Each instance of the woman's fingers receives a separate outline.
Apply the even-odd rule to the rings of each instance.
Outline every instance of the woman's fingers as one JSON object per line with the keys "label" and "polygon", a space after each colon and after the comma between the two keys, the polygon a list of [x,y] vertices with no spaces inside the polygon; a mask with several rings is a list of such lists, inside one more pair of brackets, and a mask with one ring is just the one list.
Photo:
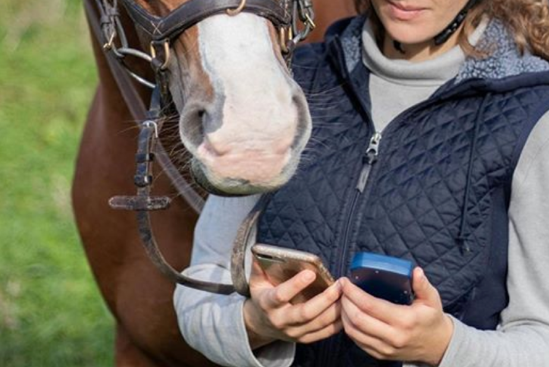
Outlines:
{"label": "woman's fingers", "polygon": [[[315,318],[305,323],[287,326],[285,330],[285,334],[295,341],[303,342],[303,338],[309,334],[308,341],[319,335],[325,335],[325,337],[330,336],[328,330],[341,330],[341,311],[341,307],[340,303],[335,303]],[[334,325],[339,325],[335,329]]]}
{"label": "woman's fingers", "polygon": [[340,307],[339,303],[335,308],[330,307],[337,303],[341,295],[341,288],[340,283],[336,282],[324,291],[306,302],[295,305],[289,310],[288,319],[290,324],[294,324],[296,325],[306,323],[319,317],[324,314],[326,314],[329,309],[340,311]]}
{"label": "woman's fingers", "polygon": [[391,355],[394,350],[383,340],[377,336],[364,333],[360,330],[356,329],[350,316],[343,312],[341,317],[344,330],[347,335],[362,349],[374,357],[380,359],[386,359],[388,355]]}
{"label": "woman's fingers", "polygon": [[441,301],[437,291],[429,282],[421,270],[417,267],[414,272],[414,289],[416,298],[411,306],[398,305],[373,297],[355,286],[347,279],[340,279],[343,286],[343,294],[341,300],[342,309],[341,313],[345,332],[361,348],[377,358],[401,360],[419,360],[428,362],[436,365],[441,359],[451,338],[453,327],[451,320],[443,313]]}
{"label": "woman's fingers", "polygon": [[363,336],[367,336],[382,340],[386,342],[392,342],[395,337],[395,331],[392,326],[364,312],[345,296],[343,296],[341,301],[342,309],[342,315],[343,323],[346,333],[354,340],[360,340]]}
{"label": "woman's fingers", "polygon": [[301,334],[311,333],[322,329],[329,325],[334,323],[341,319],[341,304],[338,302],[332,304],[327,308],[313,318],[300,324],[301,325],[297,324],[296,327],[303,326]]}
{"label": "woman's fingers", "polygon": [[306,344],[315,342],[321,340],[325,339],[340,332],[343,327],[341,319],[335,322],[330,324],[319,330],[313,331],[302,336],[296,341]]}
{"label": "woman's fingers", "polygon": [[265,336],[260,340],[273,337],[284,340],[304,342],[313,342],[330,336],[342,329],[341,316],[341,305],[338,301],[342,293],[341,285],[337,282],[321,293],[304,303],[296,304],[289,303],[315,280],[316,275],[313,271],[307,270],[302,271],[282,284],[275,286],[269,282],[263,270],[255,263],[250,281],[252,297],[250,304],[245,310],[247,327],[250,331]]}
{"label": "woman's fingers", "polygon": [[364,313],[365,313],[387,324],[392,325],[394,321],[398,319],[396,316],[402,313],[405,306],[392,303],[383,299],[377,298],[365,292],[346,278],[343,278],[339,280],[342,284],[343,293],[345,297]]}
{"label": "woman's fingers", "polygon": [[341,305],[338,301],[341,294],[341,289],[336,283],[309,301],[299,304],[294,305],[287,302],[295,296],[297,290],[301,290],[303,284],[305,284],[307,279],[299,279],[300,274],[277,287],[270,289],[262,296],[265,300],[259,302],[265,304],[261,308],[269,329],[276,330],[283,340],[300,341],[305,335],[309,335],[306,340],[312,340],[317,337],[325,335],[329,336],[331,330],[340,330],[341,326],[334,329],[333,324],[340,325],[341,309]]}
{"label": "woman's fingers", "polygon": [[274,309],[282,307],[286,305],[297,295],[314,281],[317,275],[311,270],[303,270],[287,281],[273,288],[269,292],[268,297],[266,297],[264,307],[267,309]]}

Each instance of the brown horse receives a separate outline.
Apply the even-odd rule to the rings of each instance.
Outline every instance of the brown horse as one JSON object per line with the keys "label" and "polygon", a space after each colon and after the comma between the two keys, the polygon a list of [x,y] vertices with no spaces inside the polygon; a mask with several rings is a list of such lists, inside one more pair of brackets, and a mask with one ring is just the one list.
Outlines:
{"label": "brown horse", "polygon": [[[116,321],[116,366],[148,367],[171,366],[208,366],[213,364],[186,345],[178,330],[172,303],[174,285],[161,275],[142,250],[134,213],[112,210],[108,205],[108,200],[115,195],[134,192],[133,181],[136,138],[135,120],[121,93],[98,40],[92,36],[100,82],[93,101],[82,139],[73,186],[73,204],[78,226],[87,257],[100,290]],[[265,109],[270,99],[289,100],[294,106],[283,105],[280,110],[266,109],[269,117],[278,116],[279,121],[290,120],[289,125],[279,124],[279,129],[267,131],[268,135],[284,138],[267,142],[284,157],[270,157],[255,146],[245,145],[254,138],[251,134],[243,137],[235,143],[230,140],[236,131],[253,130],[258,120],[268,120],[257,111],[251,121],[243,118],[245,110],[237,110],[246,103],[242,95],[225,96],[233,99],[233,121],[224,121],[225,131],[213,121],[220,105],[202,106],[204,100],[216,100],[213,85],[203,87],[206,73],[197,61],[196,46],[198,40],[196,25],[179,37],[175,50],[179,63],[173,73],[186,81],[186,90],[181,86],[172,87],[172,95],[184,96],[185,101],[174,98],[181,116],[193,116],[164,127],[168,140],[177,141],[171,152],[175,160],[180,160],[183,149],[179,141],[180,126],[195,132],[211,132],[210,146],[200,148],[191,134],[183,135],[195,155],[203,154],[202,160],[208,163],[208,155],[225,157],[204,168],[204,174],[218,185],[228,190],[235,189],[223,178],[236,176],[260,189],[278,186],[288,177],[280,177],[282,172],[292,173],[284,165],[294,157],[288,158],[287,147],[299,139],[305,140],[307,136],[297,137],[296,120],[304,115],[295,104],[299,94],[285,78],[275,73],[261,83],[287,84],[273,87],[280,95],[255,96],[258,104]],[[188,203],[176,194],[172,184],[165,174],[159,174],[155,179],[154,192],[174,196],[171,209],[152,215],[153,224],[163,254],[174,267],[180,270],[188,266],[192,243],[193,230],[197,215]],[[329,23],[335,19],[354,13],[350,0],[315,0],[317,29],[308,40],[318,40]],[[185,1],[179,0],[136,1],[150,11],[161,16]],[[144,87],[135,83],[134,87],[142,101],[148,101],[151,93]],[[148,77],[153,77],[146,66],[137,64],[131,66]],[[122,20],[126,30],[133,29],[131,20],[122,12]],[[210,126],[198,126],[206,113],[210,113]],[[129,42],[138,45],[137,32],[128,32]],[[213,50],[211,63],[219,62],[216,58],[223,57],[223,52]],[[248,160],[248,167],[259,169],[242,169],[241,159]],[[238,94],[242,92],[235,84],[229,92]],[[215,42],[215,28],[207,42]],[[278,168],[266,171],[259,168],[267,166]],[[290,118],[281,111],[290,109]],[[274,37],[271,31],[264,37]],[[239,47],[238,41],[231,47]],[[247,150],[239,150],[244,145]]]}

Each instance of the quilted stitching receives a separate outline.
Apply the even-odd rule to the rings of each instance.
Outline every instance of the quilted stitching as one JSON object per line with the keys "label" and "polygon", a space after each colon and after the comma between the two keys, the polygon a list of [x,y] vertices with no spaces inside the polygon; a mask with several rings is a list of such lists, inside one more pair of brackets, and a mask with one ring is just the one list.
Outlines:
{"label": "quilted stitching", "polygon": [[[385,135],[377,168],[378,173],[368,201],[354,218],[362,224],[354,226],[350,243],[356,243],[355,250],[380,252],[411,259],[424,268],[433,283],[440,290],[445,306],[455,302],[481,280],[488,260],[490,201],[490,191],[509,180],[509,164],[519,135],[527,118],[547,97],[546,88],[526,89],[494,95],[481,114],[471,181],[472,187],[465,209],[463,200],[478,104],[476,97],[458,98],[447,103],[435,105],[410,115]],[[346,222],[345,212],[350,194],[353,190],[368,135],[367,126],[355,112],[355,108],[346,96],[343,86],[338,82],[324,78],[311,103],[315,124],[312,140],[298,175],[274,197],[260,224],[260,241],[309,250],[320,255],[332,269],[336,270],[337,250]],[[468,211],[464,236],[472,251],[465,254],[457,240],[463,211]]]}
{"label": "quilted stitching", "polygon": [[[515,95],[499,96],[487,106],[477,138],[477,149],[473,166],[472,193],[466,209],[463,203],[469,156],[472,142],[472,132],[475,128],[476,104],[467,99],[453,103],[448,110],[457,112],[458,116],[450,116],[438,110],[439,106],[426,110],[423,118],[401,126],[386,140],[382,157],[378,163],[385,166],[377,179],[379,183],[372,193],[369,206],[377,207],[378,211],[365,216],[360,232],[363,236],[358,245],[361,250],[373,250],[411,259],[423,267],[439,290],[446,305],[456,301],[473,285],[478,282],[487,260],[488,233],[489,197],[486,192],[494,187],[486,182],[490,178],[501,183],[508,179],[506,170],[501,170],[509,164],[516,140],[528,115],[528,108],[537,104],[518,103]],[[462,254],[461,248],[456,243],[463,209],[468,211],[469,227],[468,240],[472,245],[471,254]],[[494,114],[502,103],[506,105],[505,112],[496,119]],[[440,116],[440,123],[432,124],[431,116]]]}

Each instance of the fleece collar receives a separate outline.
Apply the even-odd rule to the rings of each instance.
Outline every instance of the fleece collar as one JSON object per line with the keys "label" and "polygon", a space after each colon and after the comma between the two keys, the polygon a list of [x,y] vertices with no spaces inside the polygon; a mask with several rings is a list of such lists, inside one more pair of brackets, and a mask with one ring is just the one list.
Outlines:
{"label": "fleece collar", "polygon": [[[468,57],[452,82],[455,85],[470,79],[481,79],[487,81],[500,82],[505,79],[523,74],[545,72],[549,72],[549,62],[526,51],[522,55],[518,48],[511,33],[500,20],[495,19],[490,21],[478,44],[479,49],[488,53],[488,57],[480,58]],[[326,42],[333,42],[335,38],[339,38],[343,51],[346,70],[350,73],[362,62],[362,32],[366,16],[359,16],[344,20],[336,23],[327,31]],[[545,80],[549,77],[540,79]]]}

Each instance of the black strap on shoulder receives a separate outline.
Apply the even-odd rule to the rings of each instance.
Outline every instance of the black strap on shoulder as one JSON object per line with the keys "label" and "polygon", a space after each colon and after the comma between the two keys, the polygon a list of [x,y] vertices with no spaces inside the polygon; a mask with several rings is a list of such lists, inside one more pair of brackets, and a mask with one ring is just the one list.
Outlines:
{"label": "black strap on shoulder", "polygon": [[446,42],[458,29],[465,19],[469,11],[476,5],[481,1],[479,0],[469,0],[465,6],[457,15],[449,25],[442,31],[434,37],[434,41],[435,45],[440,45]]}

